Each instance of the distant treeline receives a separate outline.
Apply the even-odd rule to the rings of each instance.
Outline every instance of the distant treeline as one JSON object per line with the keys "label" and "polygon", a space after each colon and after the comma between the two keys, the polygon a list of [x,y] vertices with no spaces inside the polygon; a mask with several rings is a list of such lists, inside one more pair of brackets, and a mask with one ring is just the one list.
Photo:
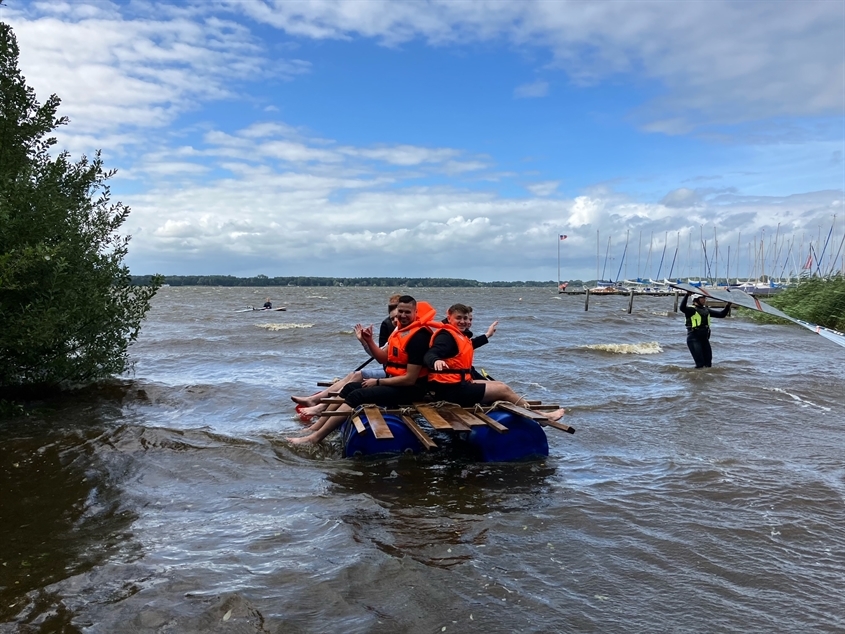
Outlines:
{"label": "distant treeline", "polygon": [[[205,276],[165,276],[164,283],[173,286],[229,286],[260,287],[283,286],[334,287],[378,287],[401,288],[428,287],[554,287],[558,284],[554,281],[505,281],[483,282],[466,279],[444,278],[371,277],[346,278],[301,276],[291,277],[270,277],[263,275],[252,277],[240,277],[220,275],[207,275]],[[134,275],[132,279],[133,284],[140,286],[148,285],[152,279],[153,275]]]}

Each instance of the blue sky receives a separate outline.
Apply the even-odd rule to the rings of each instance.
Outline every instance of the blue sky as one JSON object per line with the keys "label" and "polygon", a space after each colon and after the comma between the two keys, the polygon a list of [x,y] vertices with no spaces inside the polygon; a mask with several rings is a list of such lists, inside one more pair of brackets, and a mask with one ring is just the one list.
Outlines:
{"label": "blue sky", "polygon": [[102,149],[107,166],[120,170],[112,182],[113,196],[133,208],[125,229],[133,235],[128,261],[133,273],[193,274],[466,277],[483,280],[555,279],[559,232],[569,236],[560,247],[563,279],[593,279],[610,237],[613,277],[628,235],[627,275],[656,276],[658,255],[645,266],[649,243],[654,254],[679,249],[679,267],[695,268],[703,235],[712,254],[717,240],[723,269],[731,248],[732,274],[759,274],[761,242],[766,273],[805,259],[808,248],[834,228],[828,255],[835,255],[845,233],[845,2],[544,2],[496,0],[441,2],[214,0],[169,2],[12,2],[0,7],[0,18],[14,26],[21,49],[21,69],[42,100],[57,92],[71,121],[59,134],[60,145],[76,156]]}

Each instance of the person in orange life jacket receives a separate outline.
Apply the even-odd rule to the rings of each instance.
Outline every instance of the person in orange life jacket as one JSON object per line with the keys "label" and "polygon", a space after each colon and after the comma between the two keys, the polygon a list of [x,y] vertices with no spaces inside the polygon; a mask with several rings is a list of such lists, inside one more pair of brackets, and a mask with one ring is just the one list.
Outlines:
{"label": "person in orange life jacket", "polygon": [[[471,330],[473,321],[473,310],[471,306],[467,306],[468,312],[468,325],[465,334],[472,340],[474,350],[489,343],[489,339],[496,332],[498,324],[498,320],[494,321],[488,328],[485,334],[474,336]],[[476,380],[489,380],[489,377],[482,374],[476,370],[474,366],[471,368],[472,378]],[[442,321],[447,322],[448,318]]]}
{"label": "person in orange life jacket", "polygon": [[[291,400],[304,407],[298,409],[299,416],[305,419],[315,416],[326,410],[327,405],[321,402],[322,398],[327,397],[330,392],[338,392],[346,385],[350,383],[358,383],[367,378],[387,378],[383,367],[378,366],[374,368],[365,368],[349,373],[344,378],[325,389],[309,396],[291,396]],[[383,348],[386,344],[388,337],[396,327],[395,316],[400,295],[394,295],[389,298],[388,305],[388,317],[381,323],[379,335],[379,347]],[[363,338],[364,327],[357,323],[355,327],[355,336],[369,354],[369,349]],[[372,333],[372,325],[369,329],[370,337]]]}
{"label": "person in orange life jacket", "polygon": [[[397,307],[398,325],[389,338],[385,349],[379,348],[372,337],[372,330],[364,329],[362,335],[374,358],[385,366],[387,378],[365,379],[360,383],[349,383],[340,391],[346,402],[338,406],[330,406],[326,412],[349,412],[361,404],[394,406],[423,400],[428,389],[427,371],[422,362],[428,349],[432,331],[426,326],[434,317],[435,310],[423,302],[419,306],[414,298],[408,295],[400,297]],[[344,422],[344,417],[323,415],[308,429],[310,433],[306,436],[287,439],[294,444],[319,442]]]}
{"label": "person in orange life jacket", "polygon": [[[503,382],[486,380],[473,381],[470,373],[473,355],[473,346],[471,341],[464,333],[469,323],[467,306],[461,304],[456,304],[448,309],[448,324],[433,335],[431,347],[424,357],[424,361],[430,370],[428,378],[430,387],[437,400],[443,400],[466,407],[481,403],[491,403],[497,401],[507,401],[526,408],[530,408],[526,400],[514,392],[512,388]],[[540,413],[551,421],[560,420],[565,411],[561,408],[552,412]]]}
{"label": "person in orange life jacket", "polygon": [[693,294],[688,291],[681,301],[679,309],[685,316],[685,324],[687,331],[687,345],[695,363],[695,368],[712,367],[712,349],[709,341],[710,335],[710,317],[723,318],[730,314],[731,303],[727,303],[722,310],[714,310],[706,307],[704,295],[697,295],[693,300],[693,307],[687,306],[687,300]]}

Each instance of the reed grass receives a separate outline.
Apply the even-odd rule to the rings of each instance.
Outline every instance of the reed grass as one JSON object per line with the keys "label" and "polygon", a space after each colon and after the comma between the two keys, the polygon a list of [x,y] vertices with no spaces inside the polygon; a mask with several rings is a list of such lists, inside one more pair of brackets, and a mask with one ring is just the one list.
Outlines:
{"label": "reed grass", "polygon": [[[781,310],[789,316],[839,331],[845,331],[845,276],[836,276],[825,280],[816,278],[803,281],[795,287],[789,288],[771,297],[763,298],[765,302]],[[783,320],[756,311],[742,310],[743,316],[748,316],[762,323],[783,323]]]}

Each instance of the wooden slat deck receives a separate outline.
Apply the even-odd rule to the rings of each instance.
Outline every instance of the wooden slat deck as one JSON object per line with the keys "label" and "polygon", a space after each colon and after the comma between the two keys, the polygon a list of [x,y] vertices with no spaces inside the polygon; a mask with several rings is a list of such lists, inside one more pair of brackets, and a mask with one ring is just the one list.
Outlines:
{"label": "wooden slat deck", "polygon": [[364,406],[364,412],[370,424],[370,428],[373,432],[374,436],[379,439],[390,439],[394,438],[393,435],[384,419],[380,410],[374,406]]}
{"label": "wooden slat deck", "polygon": [[471,414],[482,422],[496,431],[500,433],[505,433],[509,431],[509,429],[494,419],[481,412],[476,411]]}
{"label": "wooden slat deck", "polygon": [[470,427],[475,426],[481,426],[486,425],[486,423],[475,417],[468,411],[455,405],[444,406],[442,409],[451,414],[458,419],[464,424]]}
{"label": "wooden slat deck", "polygon": [[419,426],[412,418],[404,414],[401,418],[405,424],[424,446],[427,450],[438,447],[437,445]]}
{"label": "wooden slat deck", "polygon": [[419,403],[414,403],[414,406],[418,413],[434,428],[440,430],[449,430],[453,429],[452,425],[440,415],[436,408],[430,405]]}
{"label": "wooden slat deck", "polygon": [[532,419],[544,426],[552,427],[568,433],[574,433],[575,429],[558,421],[551,421],[541,414],[535,411],[520,407],[511,403],[499,401],[495,404],[496,408],[518,415]]}
{"label": "wooden slat deck", "polygon": [[352,422],[356,429],[359,434],[365,432],[366,428],[358,415],[352,417]]}

